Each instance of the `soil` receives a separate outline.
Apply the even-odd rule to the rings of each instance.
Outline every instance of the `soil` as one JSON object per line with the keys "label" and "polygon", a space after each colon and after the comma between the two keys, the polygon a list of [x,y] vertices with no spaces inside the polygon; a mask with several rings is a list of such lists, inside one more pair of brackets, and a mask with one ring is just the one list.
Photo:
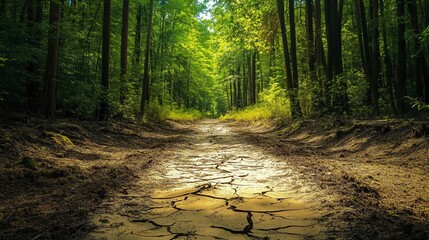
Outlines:
{"label": "soil", "polygon": [[160,125],[138,125],[122,123],[104,123],[69,120],[46,122],[40,120],[5,122],[0,124],[0,239],[429,239],[429,137],[428,122],[423,120],[373,120],[361,121],[324,119],[281,123],[247,123],[206,120],[190,123],[167,122]]}

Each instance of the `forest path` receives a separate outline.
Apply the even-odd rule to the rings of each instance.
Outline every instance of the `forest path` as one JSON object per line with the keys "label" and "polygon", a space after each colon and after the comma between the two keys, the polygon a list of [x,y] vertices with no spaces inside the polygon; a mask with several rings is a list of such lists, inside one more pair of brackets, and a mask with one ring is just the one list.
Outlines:
{"label": "forest path", "polygon": [[238,127],[218,120],[204,120],[187,126],[192,130],[185,134],[184,141],[160,154],[169,157],[153,163],[151,167],[143,172],[137,186],[111,198],[100,207],[92,219],[97,228],[89,237],[96,239],[284,239],[323,238],[323,227],[318,221],[325,213],[320,204],[321,196],[327,196],[316,184],[304,179],[299,171],[282,160],[248,143],[233,129]]}

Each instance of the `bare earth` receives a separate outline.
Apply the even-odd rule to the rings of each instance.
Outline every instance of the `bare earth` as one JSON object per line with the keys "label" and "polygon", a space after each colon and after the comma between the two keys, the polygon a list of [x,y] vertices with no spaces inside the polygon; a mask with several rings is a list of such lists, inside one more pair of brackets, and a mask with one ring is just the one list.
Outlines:
{"label": "bare earth", "polygon": [[142,126],[119,124],[68,122],[27,124],[19,123],[3,123],[0,127],[0,239],[315,239],[429,239],[429,142],[423,121],[372,121],[356,123],[330,120],[324,122],[308,120],[284,125],[253,125],[215,120],[204,120],[194,123],[169,123],[162,126]]}

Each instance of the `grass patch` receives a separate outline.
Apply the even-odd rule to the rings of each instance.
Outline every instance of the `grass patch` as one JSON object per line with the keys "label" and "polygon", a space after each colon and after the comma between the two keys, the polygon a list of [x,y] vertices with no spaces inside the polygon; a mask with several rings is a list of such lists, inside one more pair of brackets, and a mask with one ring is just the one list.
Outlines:
{"label": "grass patch", "polygon": [[260,94],[261,103],[255,106],[252,106],[235,112],[231,112],[219,118],[225,120],[248,121],[252,122],[256,121],[274,119],[291,119],[290,102],[285,91],[281,88],[279,84],[274,83],[270,87]]}
{"label": "grass patch", "polygon": [[251,107],[235,112],[231,112],[225,115],[220,117],[221,120],[226,120],[245,121],[252,121],[250,122],[261,120],[271,119],[273,116],[272,112],[267,108],[263,107]]}
{"label": "grass patch", "polygon": [[166,118],[166,119],[174,121],[192,121],[199,120],[203,118],[203,114],[199,111],[194,109],[182,110],[184,109],[176,109],[174,110],[170,110]]}
{"label": "grass patch", "polygon": [[150,102],[147,109],[146,116],[147,120],[154,122],[161,122],[166,120],[179,121],[193,121],[198,120],[203,118],[203,114],[199,111],[195,109],[188,109],[178,108],[170,106],[162,106],[155,102]]}

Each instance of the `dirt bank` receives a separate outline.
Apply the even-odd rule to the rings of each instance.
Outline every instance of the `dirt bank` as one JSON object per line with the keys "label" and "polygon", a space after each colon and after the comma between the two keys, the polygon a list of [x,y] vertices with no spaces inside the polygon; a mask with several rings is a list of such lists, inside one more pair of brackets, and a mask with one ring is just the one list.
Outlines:
{"label": "dirt bank", "polygon": [[310,120],[256,127],[253,125],[245,127],[237,123],[230,123],[239,126],[237,133],[246,137],[247,141],[266,150],[271,153],[281,157],[294,166],[299,166],[306,177],[312,179],[329,192],[337,193],[341,196],[331,208],[336,209],[342,209],[327,218],[331,236],[358,239],[429,239],[429,139],[428,122],[423,120],[396,120],[360,121],[323,119],[321,120]]}
{"label": "dirt bank", "polygon": [[36,120],[30,123],[16,122],[2,122],[0,128],[0,239],[80,239],[93,229],[88,215],[108,197],[119,192],[125,192],[148,166],[162,157],[161,151],[179,141],[181,132],[177,130],[173,130],[166,124],[162,129],[158,126],[140,126],[128,124],[69,121],[61,121],[52,123]]}

